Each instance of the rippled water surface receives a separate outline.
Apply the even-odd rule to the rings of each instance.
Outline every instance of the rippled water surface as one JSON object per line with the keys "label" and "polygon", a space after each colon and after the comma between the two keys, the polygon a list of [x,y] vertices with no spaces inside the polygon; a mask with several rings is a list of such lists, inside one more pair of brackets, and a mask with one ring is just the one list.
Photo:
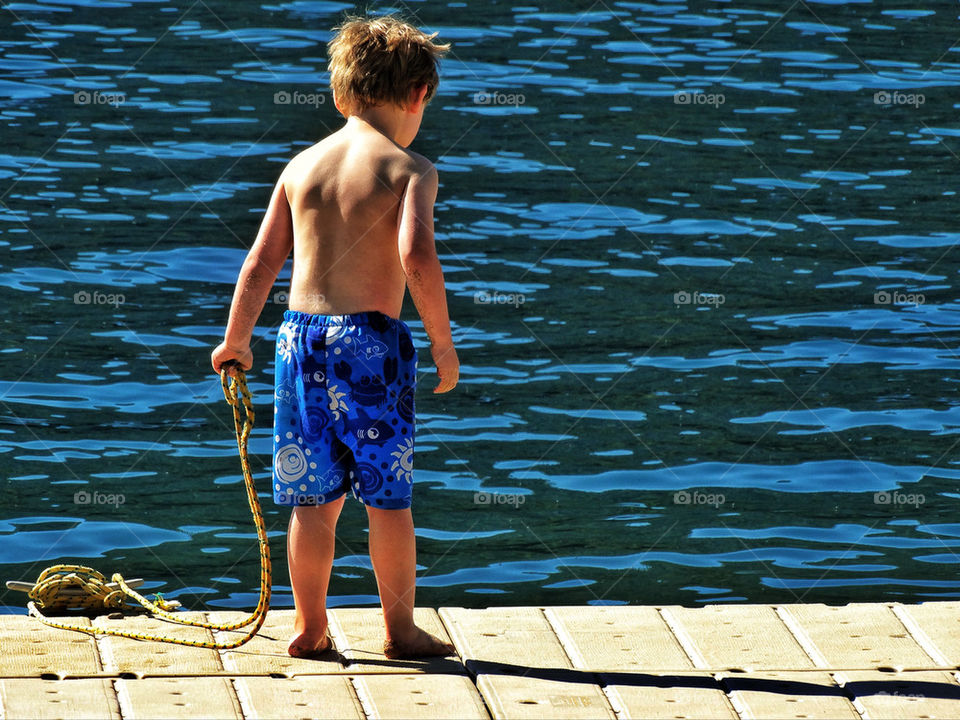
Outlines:
{"label": "rippled water surface", "polygon": [[[414,148],[437,161],[441,179],[436,225],[463,367],[461,387],[446,397],[431,396],[432,367],[422,362],[414,504],[420,563],[418,602],[425,605],[913,600],[958,597],[960,377],[956,191],[960,165],[958,9],[948,3],[807,1],[790,5],[757,2],[517,4],[471,1],[396,4],[454,46]],[[232,287],[282,163],[341,123],[326,90],[325,43],[349,3],[48,0],[6,3],[0,13],[0,303],[4,309],[0,373],[0,561],[4,578],[27,579],[59,560],[135,575],[191,608],[252,608],[257,591],[257,556],[227,410],[207,357],[223,331]],[[272,348],[289,272],[284,272],[255,332],[256,368],[250,377],[259,416],[252,446],[277,568],[275,605],[292,606],[283,557],[288,512],[269,501]],[[351,501],[340,522],[332,604],[376,603],[362,508]],[[422,349],[427,340],[408,300],[404,315]],[[6,592],[0,605],[21,613],[25,598]]]}

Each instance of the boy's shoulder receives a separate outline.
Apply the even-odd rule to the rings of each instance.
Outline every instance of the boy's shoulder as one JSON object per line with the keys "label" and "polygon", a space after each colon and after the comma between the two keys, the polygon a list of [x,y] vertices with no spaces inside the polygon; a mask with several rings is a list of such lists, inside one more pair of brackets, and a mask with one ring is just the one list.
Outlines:
{"label": "boy's shoulder", "polygon": [[339,155],[357,148],[372,159],[378,157],[394,161],[412,174],[421,175],[428,174],[436,171],[434,163],[424,156],[408,148],[404,148],[385,138],[380,142],[370,142],[370,138],[352,135],[342,130],[331,134],[296,154],[287,164],[286,168],[290,169],[307,164],[313,164],[331,154]]}
{"label": "boy's shoulder", "polygon": [[409,161],[411,174],[422,175],[436,174],[436,168],[433,162],[424,156],[406,148],[397,148],[405,153]]}

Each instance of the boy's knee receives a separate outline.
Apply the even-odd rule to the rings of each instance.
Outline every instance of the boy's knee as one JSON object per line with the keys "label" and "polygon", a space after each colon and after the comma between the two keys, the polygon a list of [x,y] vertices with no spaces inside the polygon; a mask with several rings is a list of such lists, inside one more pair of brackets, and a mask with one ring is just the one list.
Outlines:
{"label": "boy's knee", "polygon": [[412,517],[411,507],[403,508],[379,508],[369,505],[365,505],[367,512],[369,518],[374,518],[386,520],[398,520]]}

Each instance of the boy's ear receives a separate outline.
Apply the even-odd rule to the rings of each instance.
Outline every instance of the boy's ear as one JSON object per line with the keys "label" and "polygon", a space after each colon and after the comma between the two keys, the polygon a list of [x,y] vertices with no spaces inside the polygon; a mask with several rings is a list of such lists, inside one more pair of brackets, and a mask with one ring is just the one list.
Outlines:
{"label": "boy's ear", "polygon": [[345,105],[340,97],[336,93],[332,93],[333,97],[334,105],[338,112],[345,118],[347,118],[349,114],[349,108]]}
{"label": "boy's ear", "polygon": [[420,110],[422,104],[424,103],[427,92],[427,86],[426,83],[413,87],[410,92],[407,110],[412,113],[417,112]]}

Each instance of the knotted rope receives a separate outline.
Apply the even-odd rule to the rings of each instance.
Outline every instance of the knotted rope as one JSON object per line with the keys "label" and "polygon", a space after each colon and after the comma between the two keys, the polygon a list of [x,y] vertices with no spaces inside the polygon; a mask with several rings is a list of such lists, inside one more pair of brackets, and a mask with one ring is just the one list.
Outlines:
{"label": "knotted rope", "polygon": [[[221,369],[221,383],[226,400],[232,407],[239,454],[248,503],[254,520],[259,546],[261,564],[259,601],[253,613],[242,621],[226,624],[216,624],[186,619],[169,611],[173,607],[158,594],[154,603],[129,587],[118,572],[111,579],[120,589],[110,590],[104,576],[91,568],[75,565],[56,565],[44,570],[29,594],[28,613],[49,626],[96,635],[110,635],[128,638],[223,650],[236,648],[251,640],[260,629],[266,617],[271,595],[272,573],[269,545],[262,511],[257,495],[249,464],[248,441],[254,423],[254,411],[244,372],[234,362],[235,374],[231,381],[226,369]],[[229,642],[190,640],[163,635],[110,629],[94,626],[75,625],[46,617],[40,610],[95,609],[122,609],[127,597],[131,598],[156,616],[172,623],[204,628],[215,631],[230,631],[252,625],[242,638]],[[244,417],[239,413],[242,406]]]}

